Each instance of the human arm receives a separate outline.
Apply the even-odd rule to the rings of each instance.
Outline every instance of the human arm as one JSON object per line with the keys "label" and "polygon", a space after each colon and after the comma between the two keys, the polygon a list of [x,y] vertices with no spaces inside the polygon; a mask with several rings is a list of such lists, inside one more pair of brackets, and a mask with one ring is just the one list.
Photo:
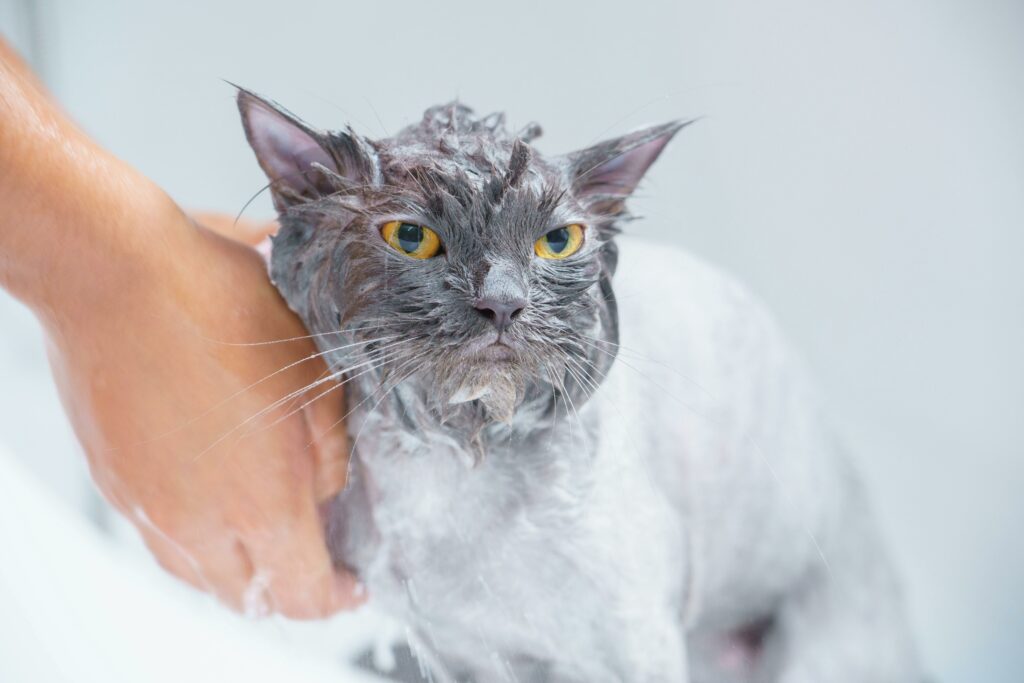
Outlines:
{"label": "human arm", "polygon": [[[317,505],[343,487],[347,460],[340,388],[307,405],[302,390],[327,372],[300,321],[290,312],[268,280],[263,260],[250,248],[197,225],[147,178],[98,146],[60,112],[15,53],[0,40],[0,284],[32,309],[46,332],[48,353],[62,400],[88,458],[93,478],[106,497],[134,523],[163,567],[238,609],[269,609],[296,617],[319,617],[359,602],[354,578],[333,568],[324,541]],[[331,386],[322,383],[311,397]],[[292,393],[296,399],[274,404]]]}

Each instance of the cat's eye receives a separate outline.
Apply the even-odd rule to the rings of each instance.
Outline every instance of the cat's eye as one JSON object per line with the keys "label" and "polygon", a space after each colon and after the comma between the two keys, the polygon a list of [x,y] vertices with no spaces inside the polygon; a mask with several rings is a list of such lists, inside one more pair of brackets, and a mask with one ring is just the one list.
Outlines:
{"label": "cat's eye", "polygon": [[564,259],[579,250],[583,243],[583,226],[575,223],[550,231],[535,242],[534,249],[538,257],[548,259]]}
{"label": "cat's eye", "polygon": [[401,221],[391,221],[384,224],[381,228],[382,237],[391,247],[408,256],[417,259],[426,259],[435,256],[440,252],[441,244],[439,236],[428,227]]}

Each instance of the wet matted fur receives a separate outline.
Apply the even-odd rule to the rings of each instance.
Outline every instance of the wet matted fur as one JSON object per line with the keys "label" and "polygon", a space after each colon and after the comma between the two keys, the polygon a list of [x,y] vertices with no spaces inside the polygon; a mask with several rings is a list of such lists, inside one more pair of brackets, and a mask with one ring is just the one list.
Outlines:
{"label": "wet matted fur", "polygon": [[[344,381],[353,445],[351,481],[330,510],[329,532],[334,557],[360,574],[374,600],[406,621],[421,656],[437,680],[589,682],[618,681],[779,681],[791,683],[916,681],[917,668],[899,594],[856,483],[775,326],[759,305],[727,276],[676,249],[629,240],[618,234],[629,217],[624,203],[683,122],[646,128],[560,157],[545,158],[531,144],[541,131],[535,123],[511,134],[500,113],[480,118],[459,102],[430,108],[420,122],[387,139],[371,140],[349,130],[328,132],[312,128],[275,104],[242,90],[238,100],[248,138],[269,178],[282,229],[273,243],[271,278],[317,339],[335,378]],[[391,247],[380,234],[390,220],[431,227],[444,246],[438,257],[415,260]],[[584,225],[583,247],[566,259],[538,259],[533,244],[550,231],[572,224]],[[486,314],[494,302],[515,302],[515,319],[500,327]],[[630,293],[615,299],[612,277]]]}

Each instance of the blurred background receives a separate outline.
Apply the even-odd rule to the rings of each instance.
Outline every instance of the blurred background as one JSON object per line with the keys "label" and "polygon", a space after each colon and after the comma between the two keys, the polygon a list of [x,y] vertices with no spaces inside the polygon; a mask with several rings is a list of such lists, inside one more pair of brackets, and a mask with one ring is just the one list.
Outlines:
{"label": "blurred background", "polygon": [[[0,0],[0,30],[30,61],[64,107],[98,141],[151,176],[183,206],[237,213],[265,181],[245,143],[227,79],[272,97],[315,125],[328,128],[347,124],[378,138],[417,120],[426,106],[457,98],[483,112],[505,110],[513,127],[537,119],[546,132],[536,145],[549,154],[571,150],[647,123],[698,116],[655,166],[632,206],[646,219],[628,226],[637,234],[686,248],[729,269],[767,302],[809,362],[872,492],[875,508],[905,581],[923,656],[937,682],[1024,681],[1024,541],[1024,360],[1024,4],[1017,0],[923,0],[822,3],[815,0],[681,0],[650,2],[302,2],[206,0],[202,3],[46,0]],[[73,509],[104,519],[50,380],[41,336],[30,314],[0,292],[0,445]],[[272,215],[264,194],[245,211],[252,218]]]}

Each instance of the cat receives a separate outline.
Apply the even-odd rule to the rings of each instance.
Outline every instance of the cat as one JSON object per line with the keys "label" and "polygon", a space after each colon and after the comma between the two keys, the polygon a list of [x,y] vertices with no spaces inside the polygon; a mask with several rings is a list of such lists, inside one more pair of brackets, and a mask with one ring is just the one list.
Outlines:
{"label": "cat", "polygon": [[[501,113],[479,118],[460,102],[431,107],[419,122],[386,139],[315,129],[273,102],[240,88],[237,99],[247,138],[267,176],[281,226],[272,246],[270,277],[316,339],[335,378],[343,378],[353,448],[348,486],[330,506],[328,532],[333,556],[360,576],[375,602],[404,620],[433,681],[659,682],[906,683],[919,680],[918,664],[898,585],[875,532],[862,491],[794,357],[765,309],[727,275],[674,247],[620,235],[630,218],[625,202],[684,121],[647,128],[563,156],[545,159],[531,144],[542,130],[534,123],[512,134]],[[628,291],[615,294],[615,272]]]}

